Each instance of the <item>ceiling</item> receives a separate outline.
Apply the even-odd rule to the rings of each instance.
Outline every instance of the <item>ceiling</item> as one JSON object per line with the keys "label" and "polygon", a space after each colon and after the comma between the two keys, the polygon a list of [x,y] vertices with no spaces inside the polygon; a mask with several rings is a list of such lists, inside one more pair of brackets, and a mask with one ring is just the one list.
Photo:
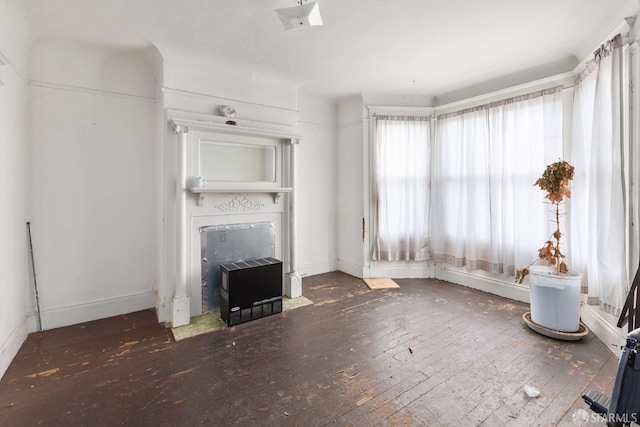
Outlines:
{"label": "ceiling", "polygon": [[297,83],[302,91],[329,97],[341,97],[363,93],[396,94],[436,97],[440,101],[448,101],[570,71],[596,47],[624,18],[636,14],[638,0],[318,0],[324,25],[285,31],[274,11],[276,7],[296,6],[294,0],[14,0],[13,5],[19,7],[37,37],[65,37],[126,48],[154,46],[185,50],[219,60],[252,68]]}

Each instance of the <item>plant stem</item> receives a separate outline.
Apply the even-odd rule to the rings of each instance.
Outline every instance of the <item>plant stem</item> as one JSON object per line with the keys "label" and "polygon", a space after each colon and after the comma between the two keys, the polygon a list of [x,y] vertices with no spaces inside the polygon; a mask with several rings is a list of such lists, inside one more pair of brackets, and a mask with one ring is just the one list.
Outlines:
{"label": "plant stem", "polygon": [[556,240],[556,244],[554,252],[556,268],[556,274],[560,274],[560,255],[559,248],[561,235],[560,231],[559,210],[559,202],[555,202],[556,212],[555,211],[556,227],[556,233],[553,234]]}

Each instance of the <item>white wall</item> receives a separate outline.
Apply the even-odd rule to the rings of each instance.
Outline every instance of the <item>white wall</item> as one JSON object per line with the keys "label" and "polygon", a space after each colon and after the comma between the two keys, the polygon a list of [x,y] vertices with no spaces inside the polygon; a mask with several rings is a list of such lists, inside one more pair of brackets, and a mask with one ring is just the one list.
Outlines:
{"label": "white wall", "polygon": [[297,86],[287,81],[241,65],[228,63],[216,58],[193,54],[165,47],[159,46],[164,62],[164,73],[163,87],[167,90],[175,90],[179,96],[167,100],[166,108],[180,109],[211,114],[218,114],[217,107],[223,102],[232,105],[237,112],[237,116],[246,119],[286,125],[295,125],[295,121],[292,122],[290,112],[296,110],[297,100]]}
{"label": "white wall", "polygon": [[358,96],[340,100],[338,108],[338,174],[338,190],[337,194],[338,216],[338,264],[340,270],[357,277],[363,277],[363,268],[364,264],[362,226],[364,199],[364,172],[363,165],[365,160],[364,151],[364,126],[368,126],[363,121],[363,106],[361,97]]}
{"label": "white wall", "polygon": [[2,2],[0,18],[0,63],[9,62],[5,65],[0,65],[0,79],[4,84],[0,86],[0,127],[2,131],[0,138],[0,196],[2,206],[0,212],[0,379],[26,338],[28,331],[27,313],[33,308],[31,298],[32,292],[26,223],[29,219],[28,210],[28,89],[26,75],[27,51],[30,40],[26,26],[13,11],[11,7]]}
{"label": "white wall", "polygon": [[102,46],[93,46],[59,40],[40,40],[31,48],[29,110],[31,130],[30,179],[30,206],[43,326],[48,329],[153,307],[155,299],[155,173],[155,73],[146,51],[125,51]]}
{"label": "white wall", "polygon": [[337,154],[337,105],[335,101],[300,93],[298,100],[298,130],[305,137],[297,148],[297,165],[298,177],[297,181],[298,247],[298,267],[302,275],[311,275],[337,270],[338,247],[337,223],[338,219],[337,202],[338,183]]}

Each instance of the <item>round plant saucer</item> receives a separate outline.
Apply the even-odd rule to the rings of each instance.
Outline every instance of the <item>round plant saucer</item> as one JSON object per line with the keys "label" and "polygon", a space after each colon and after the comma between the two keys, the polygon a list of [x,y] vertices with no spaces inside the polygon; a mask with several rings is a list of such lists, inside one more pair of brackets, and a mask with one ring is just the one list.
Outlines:
{"label": "round plant saucer", "polygon": [[574,341],[579,340],[585,336],[589,333],[589,331],[585,324],[580,321],[578,331],[574,332],[566,332],[560,331],[545,327],[536,323],[531,320],[531,312],[525,312],[522,317],[524,322],[533,330],[545,336],[561,340],[565,340]]}

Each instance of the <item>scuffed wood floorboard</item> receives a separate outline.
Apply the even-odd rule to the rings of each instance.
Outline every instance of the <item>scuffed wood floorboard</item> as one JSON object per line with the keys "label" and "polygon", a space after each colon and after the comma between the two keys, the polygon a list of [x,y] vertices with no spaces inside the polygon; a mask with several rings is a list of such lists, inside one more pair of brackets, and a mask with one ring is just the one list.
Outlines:
{"label": "scuffed wood floorboard", "polygon": [[[591,334],[579,342],[561,342],[535,334],[521,321],[527,305],[438,280],[422,279],[397,279],[397,289],[369,290],[362,280],[337,272],[304,278],[303,293],[313,304],[226,329],[175,342],[169,329],[157,323],[154,312],[149,310],[30,335],[0,383],[0,426],[102,426],[125,425],[148,426],[194,426],[198,425],[305,426],[576,426],[572,415],[588,408],[579,396],[589,387],[609,393],[618,359]],[[528,398],[521,388],[527,383],[541,389],[540,397]]]}

